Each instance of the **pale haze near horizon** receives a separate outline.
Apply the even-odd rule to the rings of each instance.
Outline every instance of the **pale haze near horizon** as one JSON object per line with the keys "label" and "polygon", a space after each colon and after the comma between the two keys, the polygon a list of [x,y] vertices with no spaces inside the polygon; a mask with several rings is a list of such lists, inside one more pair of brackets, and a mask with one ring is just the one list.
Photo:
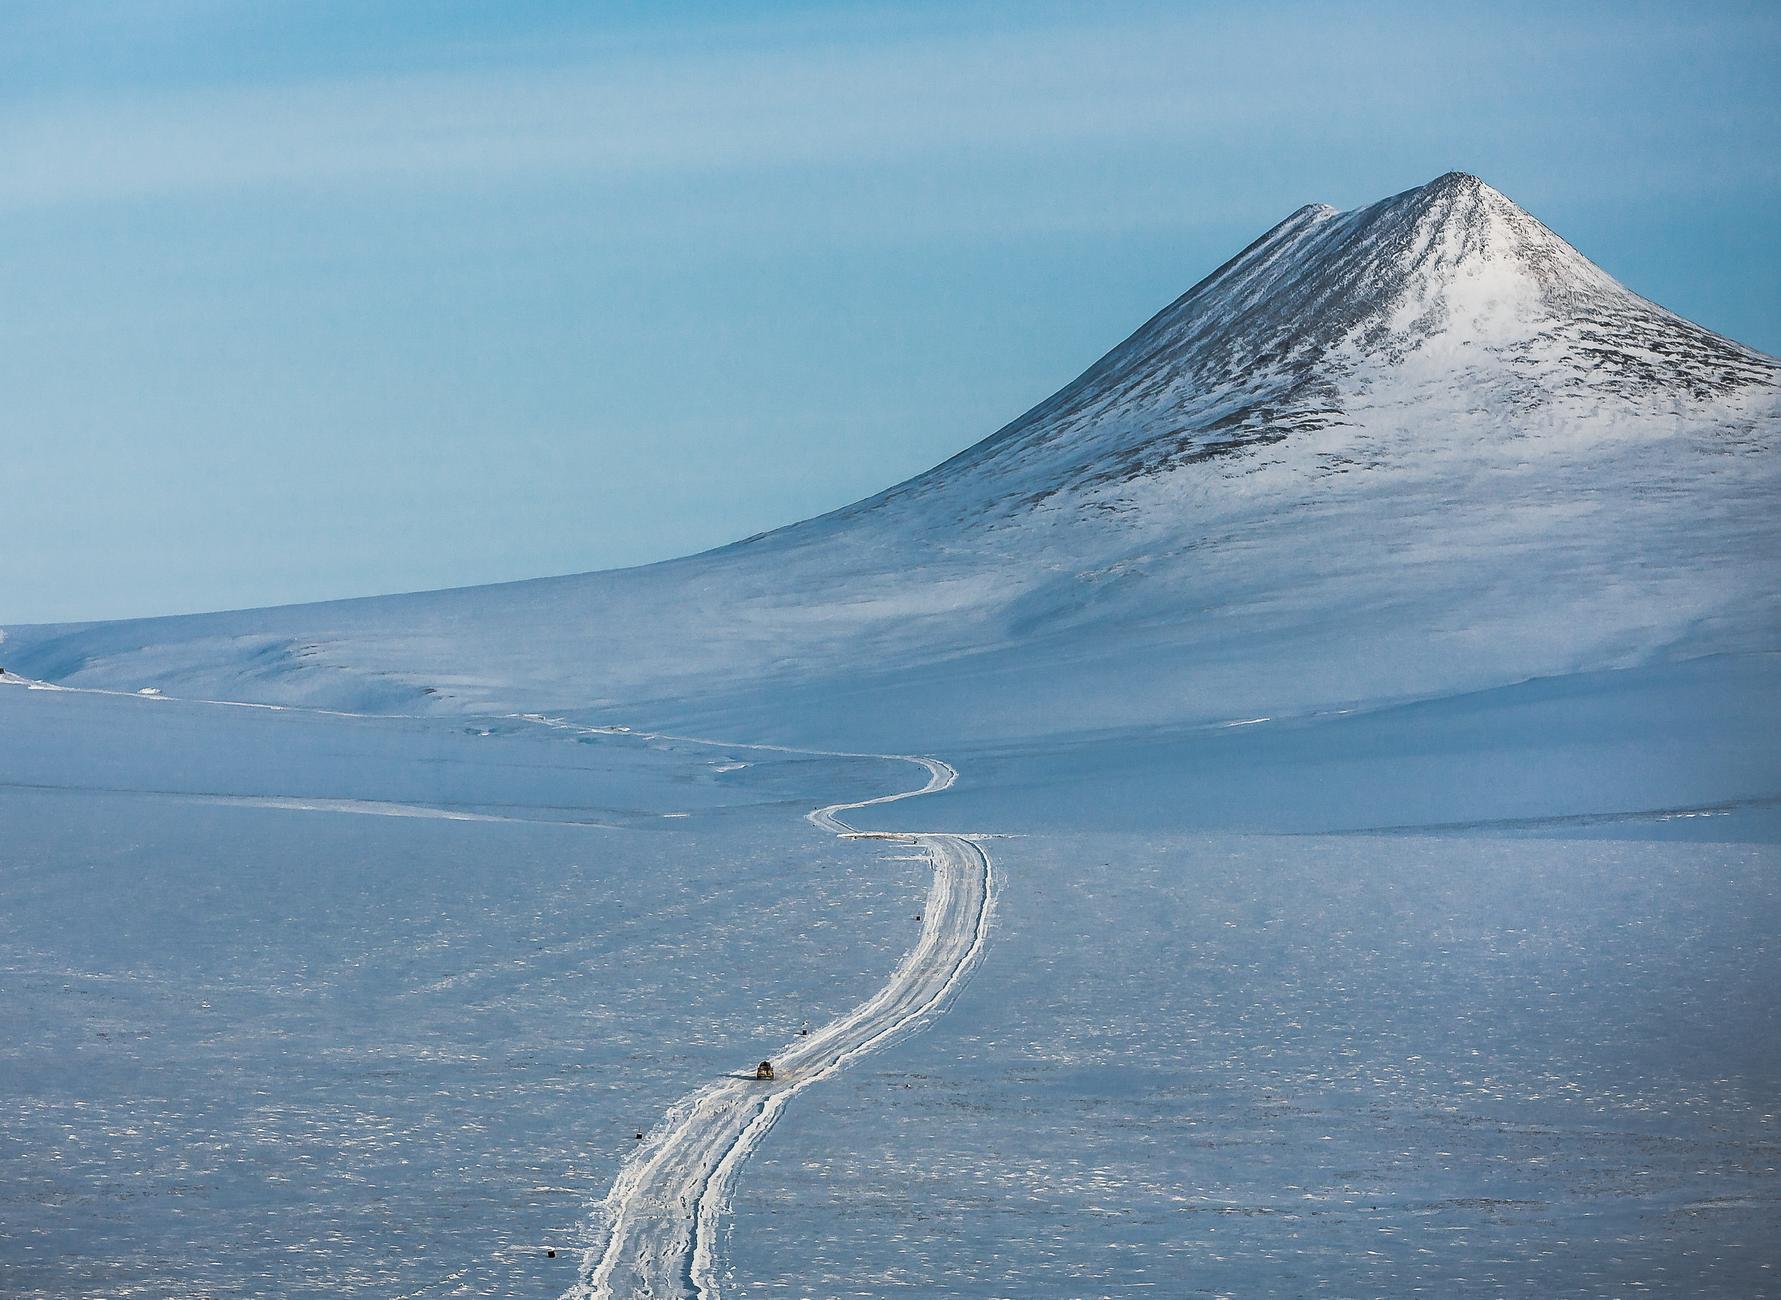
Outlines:
{"label": "pale haze near horizon", "polygon": [[8,311],[0,353],[10,405],[0,624],[171,613],[504,580],[667,559],[840,506],[946,458],[1055,390],[1165,303],[1303,202],[1357,206],[1458,168],[1482,175],[1639,293],[1742,342],[1781,352],[1781,253],[1774,247],[1781,18],[1768,5],[1499,7],[1464,14],[1409,6],[924,6],[680,8],[667,20],[645,6],[261,5],[12,6],[0,20],[0,201]]}

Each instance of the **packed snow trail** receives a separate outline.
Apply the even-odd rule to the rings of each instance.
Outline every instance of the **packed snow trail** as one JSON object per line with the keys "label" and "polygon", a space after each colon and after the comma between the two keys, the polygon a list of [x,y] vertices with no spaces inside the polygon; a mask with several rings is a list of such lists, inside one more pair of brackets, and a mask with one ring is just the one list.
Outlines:
{"label": "packed snow trail", "polygon": [[[623,1166],[602,1205],[608,1230],[604,1247],[589,1251],[565,1300],[630,1297],[719,1299],[717,1241],[739,1169],[796,1094],[862,1056],[915,1032],[939,1013],[964,982],[984,948],[992,903],[993,870],[990,858],[972,837],[953,834],[857,831],[839,815],[948,789],[958,778],[955,768],[929,757],[810,750],[781,745],[730,742],[609,726],[581,726],[560,718],[529,712],[508,717],[562,731],[782,753],[908,762],[924,768],[929,778],[922,788],[820,807],[806,815],[812,825],[848,839],[879,839],[922,848],[935,868],[918,938],[878,994],[773,1055],[776,1079],[758,1082],[749,1070],[723,1077],[674,1105]],[[262,796],[193,795],[181,797],[258,806],[490,821],[507,819],[457,810],[366,801]],[[177,697],[52,684],[0,672],[7,682],[31,689],[161,700]],[[357,718],[380,715],[225,700],[182,699],[178,702]],[[462,1275],[460,1271],[424,1288],[430,1291]]]}
{"label": "packed snow trail", "polygon": [[991,907],[992,867],[988,855],[970,838],[948,834],[856,832],[839,813],[945,790],[957,773],[938,759],[908,758],[927,769],[930,781],[921,789],[820,808],[807,815],[814,825],[849,838],[884,838],[921,847],[935,866],[918,940],[876,996],[771,1056],[776,1078],[757,1082],[752,1070],[719,1079],[677,1103],[626,1162],[604,1202],[608,1231],[604,1247],[587,1252],[580,1279],[563,1300],[616,1300],[620,1297],[697,1297],[714,1300],[721,1294],[717,1242],[738,1172],[794,1096],[863,1055],[908,1035],[936,1015],[961,985],[983,949]]}

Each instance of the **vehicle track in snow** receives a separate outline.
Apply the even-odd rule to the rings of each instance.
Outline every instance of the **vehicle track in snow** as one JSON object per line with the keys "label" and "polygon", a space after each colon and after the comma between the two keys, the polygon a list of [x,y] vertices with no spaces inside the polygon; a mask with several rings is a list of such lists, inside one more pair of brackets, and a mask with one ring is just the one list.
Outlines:
{"label": "vehicle track in snow", "polygon": [[[805,815],[811,825],[844,838],[883,840],[920,848],[935,868],[917,939],[876,995],[773,1055],[777,1078],[758,1082],[750,1069],[724,1076],[677,1102],[625,1162],[601,1207],[606,1230],[604,1244],[588,1251],[564,1300],[603,1300],[624,1297],[719,1299],[721,1292],[719,1238],[740,1169],[797,1094],[869,1053],[913,1034],[939,1014],[968,977],[985,945],[995,886],[992,861],[974,837],[941,833],[858,831],[840,814],[942,791],[956,782],[956,769],[931,757],[823,751],[591,726],[541,714],[516,714],[515,719],[559,730],[768,752],[908,762],[925,769],[929,780],[918,789],[820,807]],[[261,797],[207,797],[266,806],[503,820],[418,806]],[[180,701],[366,719],[377,715],[215,700]],[[89,688],[70,688],[8,676],[28,688],[167,700],[173,697]]]}
{"label": "vehicle track in snow", "polygon": [[[723,1294],[719,1242],[739,1171],[796,1095],[859,1058],[914,1033],[941,1012],[969,975],[985,945],[994,885],[992,860],[972,838],[953,834],[856,831],[839,814],[945,790],[957,779],[955,769],[935,758],[858,754],[834,756],[902,759],[925,768],[930,779],[923,787],[866,800],[822,806],[806,816],[814,826],[846,838],[883,839],[919,847],[935,867],[917,941],[875,995],[836,1019],[789,1044],[771,1057],[777,1078],[758,1082],[751,1067],[713,1081],[675,1104],[626,1161],[601,1207],[606,1226],[604,1243],[586,1252],[578,1279],[563,1300],[616,1300],[620,1297],[695,1297],[716,1300]],[[585,730],[559,719],[526,714],[526,720],[564,729]],[[638,738],[714,744],[697,738],[630,732]],[[725,747],[809,753],[787,747],[720,742]]]}
{"label": "vehicle track in snow", "polygon": [[776,1080],[758,1083],[747,1072],[717,1080],[676,1105],[621,1171],[605,1204],[610,1224],[604,1249],[589,1254],[581,1281],[566,1294],[580,1300],[638,1296],[715,1298],[721,1294],[718,1242],[740,1168],[799,1091],[839,1071],[856,1058],[916,1030],[941,1009],[981,950],[988,909],[989,861],[977,845],[957,837],[936,836],[925,846],[936,865],[920,938],[877,996],[775,1055]]}

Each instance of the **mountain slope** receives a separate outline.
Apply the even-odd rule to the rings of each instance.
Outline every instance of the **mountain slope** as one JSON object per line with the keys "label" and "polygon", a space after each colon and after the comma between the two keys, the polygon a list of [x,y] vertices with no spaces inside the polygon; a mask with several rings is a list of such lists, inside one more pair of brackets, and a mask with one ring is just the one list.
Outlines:
{"label": "mountain slope", "polygon": [[1403,387],[1398,399],[1427,400],[1458,383],[1505,415],[1552,409],[1585,423],[1607,406],[1651,415],[1710,403],[1776,380],[1776,363],[1632,295],[1535,219],[1475,177],[1452,172],[1423,187],[1346,214],[1322,204],[1303,207],[1183,295],[1065,389],[985,441],[881,499],[954,489],[967,479],[1026,489],[1021,506],[1061,492],[1105,489],[1187,465],[1292,440],[1304,448],[1308,432],[1342,425],[1383,384]]}
{"label": "mountain slope", "polygon": [[70,683],[367,709],[580,709],[626,721],[883,745],[956,735],[1013,736],[1342,707],[1668,657],[1781,647],[1781,607],[1766,574],[1780,552],[1777,363],[1676,317],[1626,290],[1529,215],[1476,178],[1453,174],[1352,213],[1304,207],[1206,278],[1055,396],[955,459],[853,507],[703,555],[640,569],[372,600],[114,624],[15,629],[3,653],[9,668]]}

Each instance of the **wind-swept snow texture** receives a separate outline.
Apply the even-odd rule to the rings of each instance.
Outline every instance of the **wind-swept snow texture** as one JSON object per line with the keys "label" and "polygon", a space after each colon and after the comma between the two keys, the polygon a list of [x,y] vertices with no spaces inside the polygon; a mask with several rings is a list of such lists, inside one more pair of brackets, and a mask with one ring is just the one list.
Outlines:
{"label": "wind-swept snow texture", "polygon": [[643,1133],[692,1088],[779,1050],[803,1024],[854,1023],[910,949],[933,950],[940,926],[914,919],[934,893],[928,865],[903,844],[814,834],[803,816],[821,796],[866,800],[907,780],[908,764],[558,731],[517,719],[436,720],[347,718],[0,684],[0,1294],[10,1298],[554,1296],[571,1286],[602,1222],[596,1211]]}
{"label": "wind-swept snow texture", "polygon": [[1781,1077],[1781,858],[1771,845],[1670,843],[1626,837],[1613,839],[1051,833],[993,842],[1004,879],[993,939],[971,984],[929,1032],[809,1093],[757,1154],[737,1194],[729,1262],[750,1295],[925,1297],[1468,1297],[1772,1297],[1781,1264],[1778,1087]]}
{"label": "wind-swept snow texture", "polygon": [[1781,645],[1774,558],[1781,553],[1777,363],[1641,300],[1487,184],[1457,173],[1355,212],[1302,208],[1182,296],[1057,395],[946,464],[846,510],[696,557],[641,569],[431,594],[120,624],[11,629],[7,663],[36,677],[117,688],[386,711],[622,710],[630,721],[672,730],[853,748],[945,753],[948,742],[1265,715],[1416,698],[1552,675]]}

